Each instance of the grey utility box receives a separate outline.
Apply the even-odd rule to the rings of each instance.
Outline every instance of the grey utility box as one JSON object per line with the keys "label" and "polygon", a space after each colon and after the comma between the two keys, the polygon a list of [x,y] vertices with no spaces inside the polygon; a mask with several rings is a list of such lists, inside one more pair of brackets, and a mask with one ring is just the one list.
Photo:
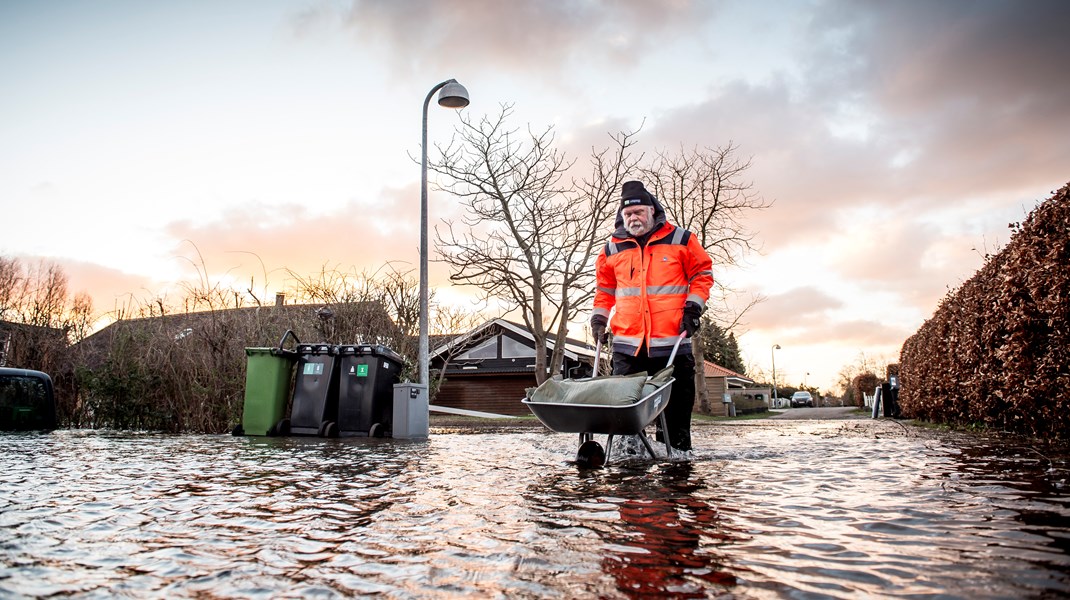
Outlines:
{"label": "grey utility box", "polygon": [[393,385],[393,416],[392,437],[396,439],[424,439],[428,437],[429,429],[429,406],[427,386],[416,383],[402,383]]}

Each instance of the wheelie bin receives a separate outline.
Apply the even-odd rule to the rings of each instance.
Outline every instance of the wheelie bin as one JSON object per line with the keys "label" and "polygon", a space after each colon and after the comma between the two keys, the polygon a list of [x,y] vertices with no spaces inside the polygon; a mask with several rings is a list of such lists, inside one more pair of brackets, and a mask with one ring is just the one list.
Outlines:
{"label": "wheelie bin", "polygon": [[247,359],[247,369],[242,421],[232,432],[236,435],[274,436],[288,434],[288,420],[284,417],[292,379],[293,367],[297,357],[296,351],[283,348],[287,337],[293,337],[295,343],[299,341],[294,333],[288,329],[280,341],[278,347],[270,348],[245,348]]}
{"label": "wheelie bin", "polygon": [[338,437],[337,416],[338,378],[337,359],[337,347],[329,344],[301,344],[297,346],[297,365],[290,421],[290,433],[297,435],[317,435],[323,437]]}
{"label": "wheelie bin", "polygon": [[359,344],[338,346],[340,372],[337,424],[340,436],[384,437],[391,435],[393,414],[393,386],[399,382],[404,359],[390,348],[380,345]]}

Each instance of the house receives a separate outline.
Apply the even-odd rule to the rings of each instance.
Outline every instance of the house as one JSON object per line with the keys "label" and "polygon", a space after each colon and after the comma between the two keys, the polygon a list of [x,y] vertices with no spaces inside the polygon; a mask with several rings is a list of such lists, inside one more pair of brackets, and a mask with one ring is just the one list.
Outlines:
{"label": "house", "polygon": [[67,332],[62,329],[4,321],[0,321],[0,367],[14,367],[50,371],[60,362],[60,357],[68,348]]}
{"label": "house", "polygon": [[760,401],[764,405],[769,396],[769,391],[765,389],[753,389],[746,387],[755,383],[752,379],[709,361],[704,362],[704,373],[710,406],[711,414],[715,416],[726,416],[728,403],[724,399],[729,398],[737,405],[737,409],[744,406],[748,408]]}
{"label": "house", "polygon": [[406,349],[398,347],[408,339],[400,330],[379,302],[338,303],[327,306],[320,304],[286,304],[280,294],[274,305],[251,306],[196,312],[183,312],[119,320],[94,333],[78,344],[82,362],[87,366],[98,367],[116,347],[129,342],[144,346],[154,343],[196,345],[199,349],[206,340],[211,348],[244,361],[242,346],[273,346],[279,344],[287,330],[291,330],[301,342],[356,343],[374,343],[388,345],[400,353]]}
{"label": "house", "polygon": [[[503,319],[495,319],[463,335],[455,337],[432,349],[430,356],[430,368],[441,372],[444,379],[433,401],[434,405],[510,415],[525,415],[530,413],[522,403],[527,388],[536,387],[535,362],[536,350],[534,337],[526,327]],[[560,375],[566,378],[590,377],[597,352],[589,345],[573,339],[566,339],[563,367]],[[552,346],[543,349],[549,362]],[[547,341],[552,344],[555,337]]]}

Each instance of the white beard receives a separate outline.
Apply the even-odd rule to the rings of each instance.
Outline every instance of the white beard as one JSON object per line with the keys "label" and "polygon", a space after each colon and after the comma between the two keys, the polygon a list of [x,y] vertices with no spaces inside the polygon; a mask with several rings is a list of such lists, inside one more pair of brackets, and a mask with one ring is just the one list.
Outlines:
{"label": "white beard", "polygon": [[646,229],[641,223],[637,222],[632,222],[630,223],[626,223],[625,226],[626,230],[633,236],[637,237],[645,233],[646,233]]}

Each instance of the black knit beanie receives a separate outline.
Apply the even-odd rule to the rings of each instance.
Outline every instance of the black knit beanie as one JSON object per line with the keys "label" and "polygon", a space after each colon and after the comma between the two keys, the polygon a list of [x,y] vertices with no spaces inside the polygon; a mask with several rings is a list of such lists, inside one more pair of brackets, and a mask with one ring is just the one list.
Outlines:
{"label": "black knit beanie", "polygon": [[623,183],[622,187],[621,202],[621,209],[625,208],[629,206],[640,205],[654,206],[653,197],[645,188],[641,182],[637,181],[628,181]]}

